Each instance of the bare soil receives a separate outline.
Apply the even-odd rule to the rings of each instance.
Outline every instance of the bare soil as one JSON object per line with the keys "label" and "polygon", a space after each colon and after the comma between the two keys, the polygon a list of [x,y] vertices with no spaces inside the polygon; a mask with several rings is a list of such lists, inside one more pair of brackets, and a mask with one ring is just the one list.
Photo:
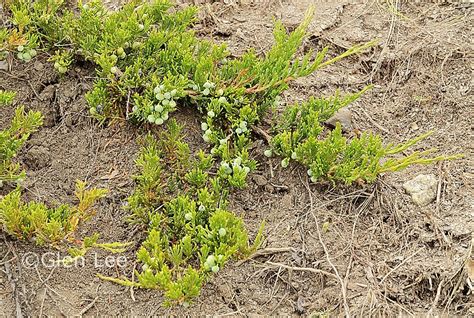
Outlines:
{"label": "bare soil", "polygon": [[[260,161],[259,170],[251,178],[248,189],[233,194],[231,208],[243,217],[250,234],[254,236],[262,219],[266,220],[265,245],[251,260],[230,263],[206,284],[200,297],[188,307],[163,308],[161,292],[152,290],[134,290],[97,279],[96,274],[130,277],[134,267],[135,252],[143,237],[142,232],[125,221],[127,213],[121,205],[133,189],[134,159],[138,149],[137,138],[145,133],[141,128],[119,123],[104,128],[89,118],[84,94],[91,87],[94,71],[90,66],[77,64],[65,77],[58,76],[48,62],[46,52],[29,64],[11,61],[9,70],[0,72],[0,88],[18,91],[16,103],[42,111],[46,118],[44,127],[34,134],[18,159],[28,172],[24,186],[25,200],[39,200],[51,204],[74,202],[74,180],[87,180],[91,185],[110,188],[107,198],[102,201],[94,218],[81,226],[78,237],[100,232],[102,241],[133,241],[133,246],[125,255],[125,266],[105,266],[107,253],[99,251],[88,256],[84,264],[73,267],[26,266],[33,254],[52,259],[52,253],[65,253],[19,241],[1,234],[0,241],[0,316],[143,315],[264,315],[397,316],[474,316],[474,301],[467,280],[465,261],[472,257],[474,221],[473,152],[473,6],[465,3],[381,1],[358,2],[342,1],[320,1],[304,49],[330,47],[331,54],[340,53],[355,44],[379,38],[379,43],[367,53],[346,59],[292,84],[284,99],[288,103],[315,96],[332,94],[336,90],[355,91],[372,82],[375,87],[350,107],[357,130],[378,132],[388,142],[401,142],[433,129],[433,135],[418,145],[419,149],[438,148],[441,154],[464,153],[463,159],[433,165],[412,167],[402,172],[382,176],[375,184],[348,188],[324,184],[308,185],[305,171],[298,166],[282,171],[276,160],[263,157],[264,141],[256,143],[251,155]],[[196,25],[199,35],[227,42],[233,54],[237,56],[252,46],[262,53],[271,47],[273,18],[281,19],[289,30],[295,29],[311,0],[250,1],[201,3],[200,22]],[[421,173],[432,173],[439,177],[439,192],[436,201],[423,208],[414,205],[401,184]],[[182,110],[175,116],[186,125],[187,141],[196,147],[203,147],[199,137],[199,118],[190,110]],[[6,128],[12,116],[14,107],[0,108],[0,129]]]}

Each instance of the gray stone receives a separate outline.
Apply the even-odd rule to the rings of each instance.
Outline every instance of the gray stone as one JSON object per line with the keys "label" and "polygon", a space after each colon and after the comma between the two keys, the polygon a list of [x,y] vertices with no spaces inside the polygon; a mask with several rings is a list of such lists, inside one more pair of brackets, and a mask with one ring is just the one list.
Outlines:
{"label": "gray stone", "polygon": [[36,60],[33,66],[36,71],[43,71],[44,69],[44,64],[41,62],[37,60],[37,62]]}
{"label": "gray stone", "polygon": [[350,132],[353,130],[352,119],[352,112],[347,108],[341,108],[331,117],[326,121],[326,124],[332,127],[336,127],[336,123],[340,123],[343,132]]}
{"label": "gray stone", "polygon": [[9,67],[9,65],[7,61],[5,60],[0,60],[0,70],[7,71],[8,71]]}
{"label": "gray stone", "polygon": [[29,149],[25,156],[25,162],[31,170],[39,170],[50,165],[51,159],[50,151],[48,148],[41,146],[34,146]]}
{"label": "gray stone", "polygon": [[420,206],[425,206],[432,202],[436,198],[438,181],[436,177],[432,174],[426,175],[421,174],[403,184],[403,188],[410,194],[414,203]]}
{"label": "gray stone", "polygon": [[266,178],[264,176],[260,175],[255,175],[254,174],[253,179],[258,186],[265,186],[268,182]]}

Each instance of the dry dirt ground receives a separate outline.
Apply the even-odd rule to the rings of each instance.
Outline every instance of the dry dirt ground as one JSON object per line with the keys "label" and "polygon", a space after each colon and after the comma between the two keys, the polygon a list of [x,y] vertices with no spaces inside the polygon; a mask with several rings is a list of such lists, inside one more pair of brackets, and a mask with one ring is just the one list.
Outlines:
{"label": "dry dirt ground", "polygon": [[[134,290],[97,279],[96,273],[112,276],[130,275],[133,270],[134,251],[144,237],[123,219],[127,216],[121,204],[132,190],[133,161],[138,148],[136,138],[144,133],[139,128],[122,125],[101,127],[89,117],[83,95],[91,85],[93,72],[89,65],[76,65],[64,78],[56,75],[44,54],[29,64],[13,62],[10,70],[0,70],[0,89],[18,90],[17,103],[43,111],[46,117],[45,126],[32,136],[19,159],[28,172],[24,199],[40,200],[50,204],[73,201],[74,182],[78,178],[110,189],[109,196],[99,205],[97,216],[81,227],[79,236],[100,232],[102,241],[134,241],[134,247],[125,254],[124,266],[104,264],[107,254],[100,252],[88,256],[85,263],[72,268],[39,266],[28,266],[32,255],[46,255],[49,261],[57,251],[20,242],[0,234],[0,315],[6,316],[137,315],[243,315],[416,316],[472,316],[474,304],[464,264],[472,256],[474,220],[473,181],[473,94],[472,90],[473,54],[473,7],[465,3],[386,1],[317,1],[317,11],[304,49],[330,47],[331,54],[340,53],[354,44],[379,39],[379,44],[366,53],[348,59],[292,84],[284,99],[289,102],[340,90],[355,91],[372,82],[375,87],[351,107],[357,130],[371,130],[383,135],[386,141],[400,142],[430,130],[435,133],[419,145],[419,149],[438,148],[441,154],[465,153],[464,159],[427,166],[417,166],[398,173],[383,176],[373,185],[347,189],[321,184],[308,186],[304,170],[295,166],[282,172],[277,159],[269,160],[262,155],[265,144],[257,143],[252,154],[261,164],[245,191],[234,193],[231,207],[244,218],[249,232],[254,235],[261,220],[266,219],[266,240],[262,250],[248,261],[230,264],[206,284],[200,297],[189,307],[163,308],[161,293],[151,290]],[[271,46],[273,18],[281,19],[290,31],[301,19],[311,0],[247,1],[240,0],[201,4],[200,22],[196,26],[200,35],[227,42],[233,54],[237,56],[252,46],[263,53]],[[438,198],[424,208],[414,206],[401,184],[421,173],[434,173],[439,179]],[[187,127],[187,142],[199,144],[197,115],[180,111],[177,116]],[[12,108],[0,109],[0,129],[5,128],[12,116]]]}

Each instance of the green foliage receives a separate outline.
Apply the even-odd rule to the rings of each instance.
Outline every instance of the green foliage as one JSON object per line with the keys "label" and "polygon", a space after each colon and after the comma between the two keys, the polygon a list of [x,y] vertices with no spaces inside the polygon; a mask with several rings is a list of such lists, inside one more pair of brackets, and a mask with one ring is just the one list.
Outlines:
{"label": "green foliage", "polygon": [[[139,283],[113,278],[101,277],[125,285],[163,290],[169,304],[188,302],[194,297],[198,296],[202,284],[210,274],[218,272],[228,260],[234,257],[243,257],[255,251],[261,242],[263,229],[261,228],[254,245],[249,245],[248,235],[241,219],[225,209],[227,202],[227,194],[236,181],[228,176],[234,174],[245,161],[233,166],[232,171],[226,171],[221,167],[216,175],[211,177],[210,170],[213,166],[213,158],[201,150],[194,156],[190,155],[189,147],[183,140],[181,128],[174,120],[170,120],[165,131],[156,139],[149,135],[144,141],[143,147],[136,161],[141,173],[135,177],[136,185],[134,193],[129,197],[128,208],[131,212],[133,221],[148,224],[148,236],[141,246],[137,254],[138,261],[142,264],[141,270],[136,273]],[[164,165],[171,168],[163,170]]]}
{"label": "green foliage", "polygon": [[18,59],[28,62],[37,55],[37,49],[40,43],[41,34],[35,24],[39,25],[42,23],[48,25],[47,18],[54,15],[62,2],[54,0],[45,0],[32,2],[21,0],[14,0],[5,2],[6,7],[10,10],[12,28],[0,28],[0,59],[4,59],[10,53],[14,53]]}
{"label": "green foliage", "polygon": [[97,200],[104,197],[108,193],[108,189],[91,188],[93,189],[86,189],[87,184],[85,182],[78,180],[76,183],[75,195],[79,201],[76,207],[74,208],[78,218],[82,219],[86,219],[94,215],[95,211],[93,207]]}
{"label": "green foliage", "polygon": [[4,105],[8,105],[12,103],[17,93],[8,91],[0,90],[0,106]]}
{"label": "green foliage", "polygon": [[87,252],[93,248],[103,249],[114,254],[118,253],[122,253],[126,251],[128,247],[133,244],[130,242],[124,243],[120,242],[102,243],[98,243],[100,236],[98,233],[94,233],[92,236],[86,237],[82,240],[80,247],[75,247],[69,248],[68,252],[70,256],[64,259],[64,262],[71,263],[78,258],[84,256]]}
{"label": "green foliage", "polygon": [[312,98],[307,102],[292,105],[287,108],[276,129],[277,134],[272,138],[271,144],[273,152],[283,157],[282,166],[287,167],[290,160],[294,160],[309,168],[308,173],[312,182],[316,182],[323,179],[351,184],[355,182],[374,182],[378,175],[385,172],[397,171],[413,164],[427,164],[442,160],[456,159],[460,156],[425,157],[434,150],[422,151],[415,151],[410,155],[399,158],[393,158],[389,157],[403,152],[420,141],[429,136],[431,132],[427,133],[400,145],[391,144],[384,146],[380,137],[371,133],[363,133],[350,139],[343,136],[339,123],[335,129],[324,135],[325,130],[323,123],[339,109],[346,106],[360,96],[367,88],[358,93],[347,95],[341,98],[338,94],[329,98]]}
{"label": "green foliage", "polygon": [[18,181],[24,178],[25,174],[20,168],[19,164],[13,162],[13,159],[32,133],[37,130],[38,127],[42,125],[42,116],[40,112],[30,111],[26,113],[23,106],[16,109],[14,117],[9,128],[0,132],[0,188],[4,182]]}
{"label": "green foliage", "polygon": [[72,54],[68,51],[56,51],[55,55],[48,60],[54,62],[54,68],[61,74],[63,74],[67,72],[68,68],[71,64],[73,59]]}
{"label": "green foliage", "polygon": [[[53,0],[46,0],[34,5],[26,3],[16,4],[11,8],[14,18],[20,6],[22,12],[29,12],[29,22],[25,23],[27,30],[34,29],[43,35],[42,42],[56,45],[60,43],[67,51],[57,54],[54,59],[56,68],[61,72],[65,72],[72,57],[89,60],[97,65],[98,79],[86,97],[92,115],[101,121],[123,117],[132,121],[162,126],[179,106],[189,105],[198,109],[205,117],[202,124],[204,140],[214,146],[210,153],[222,161],[221,173],[228,172],[227,181],[238,188],[245,185],[245,176],[256,167],[256,163],[248,159],[248,147],[251,142],[251,128],[279,98],[279,94],[286,90],[290,81],[309,74],[321,67],[332,63],[343,57],[360,52],[373,43],[353,47],[340,56],[324,61],[327,49],[317,53],[310,51],[298,58],[298,53],[314,12],[313,8],[309,9],[301,25],[289,34],[281,22],[277,22],[274,31],[275,44],[265,56],[258,56],[252,49],[239,58],[230,59],[230,54],[225,45],[198,38],[190,28],[195,20],[196,7],[188,7],[181,10],[169,10],[172,6],[168,0],[156,0],[148,2],[132,1],[115,12],[108,12],[100,1],[93,1],[80,5],[78,14],[60,6],[62,1],[55,1],[51,11],[48,7]],[[231,166],[235,160],[249,161],[241,165]],[[46,20],[44,12],[48,12]]]}
{"label": "green foliage", "polygon": [[76,185],[76,196],[79,201],[77,206],[61,205],[54,208],[48,208],[45,204],[36,202],[30,202],[26,203],[21,200],[21,193],[19,189],[12,191],[0,200],[0,224],[5,232],[20,239],[27,240],[34,240],[38,245],[51,244],[58,244],[60,241],[69,239],[71,234],[75,231],[80,221],[89,218],[94,212],[92,206],[97,200],[106,194],[106,190],[94,188],[90,190],[85,190],[85,183],[78,181]]}

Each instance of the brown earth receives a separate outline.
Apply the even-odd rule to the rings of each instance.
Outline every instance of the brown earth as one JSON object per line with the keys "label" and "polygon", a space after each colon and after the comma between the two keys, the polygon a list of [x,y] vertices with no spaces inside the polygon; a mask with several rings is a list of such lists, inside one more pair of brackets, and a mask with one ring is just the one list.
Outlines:
{"label": "brown earth", "polygon": [[[32,136],[19,158],[29,175],[24,185],[25,200],[39,200],[51,204],[72,202],[75,179],[85,180],[95,186],[107,187],[111,191],[100,205],[96,216],[80,228],[79,237],[99,232],[103,241],[134,241],[135,245],[125,256],[125,266],[105,266],[106,253],[89,254],[83,266],[71,267],[27,266],[34,255],[44,255],[48,261],[56,251],[4,236],[0,240],[0,315],[6,316],[137,315],[295,315],[409,316],[417,315],[474,316],[472,291],[468,285],[465,263],[472,256],[474,220],[473,165],[473,94],[472,90],[473,52],[473,8],[470,4],[387,1],[356,3],[356,1],[320,2],[304,49],[330,47],[331,54],[340,53],[355,44],[379,38],[379,43],[368,52],[342,61],[294,83],[284,97],[285,102],[301,100],[312,95],[329,95],[336,90],[355,91],[372,82],[375,87],[351,106],[356,130],[380,132],[386,141],[401,142],[430,130],[435,132],[418,149],[438,148],[441,154],[465,153],[464,159],[426,166],[417,166],[398,173],[382,176],[374,185],[346,188],[321,184],[308,186],[305,170],[295,167],[282,171],[276,159],[268,160],[263,156],[264,142],[256,144],[251,156],[260,161],[260,168],[250,180],[248,189],[234,194],[231,208],[243,217],[250,234],[255,235],[261,220],[266,219],[264,247],[251,260],[228,265],[206,284],[200,297],[189,307],[163,308],[161,292],[150,290],[134,290],[97,279],[96,273],[113,276],[132,275],[135,250],[144,236],[124,219],[128,213],[121,206],[133,188],[134,159],[138,150],[137,137],[145,133],[139,128],[119,124],[103,128],[89,117],[83,96],[92,84],[93,69],[86,65],[77,65],[64,77],[57,76],[44,53],[29,64],[12,61],[10,70],[0,72],[0,88],[18,91],[16,103],[42,111],[46,118],[44,127]],[[252,47],[263,53],[271,47],[273,18],[281,19],[290,31],[301,21],[305,10],[314,1],[306,0],[257,1],[241,0],[203,4],[197,29],[200,35],[227,42],[233,54],[238,55]],[[421,173],[434,173],[439,179],[439,191],[436,201],[423,208],[414,205],[402,187],[402,183]],[[187,125],[187,141],[196,146],[200,145],[198,116],[181,110],[176,116]],[[0,109],[0,129],[5,128],[12,116],[13,107]]]}

